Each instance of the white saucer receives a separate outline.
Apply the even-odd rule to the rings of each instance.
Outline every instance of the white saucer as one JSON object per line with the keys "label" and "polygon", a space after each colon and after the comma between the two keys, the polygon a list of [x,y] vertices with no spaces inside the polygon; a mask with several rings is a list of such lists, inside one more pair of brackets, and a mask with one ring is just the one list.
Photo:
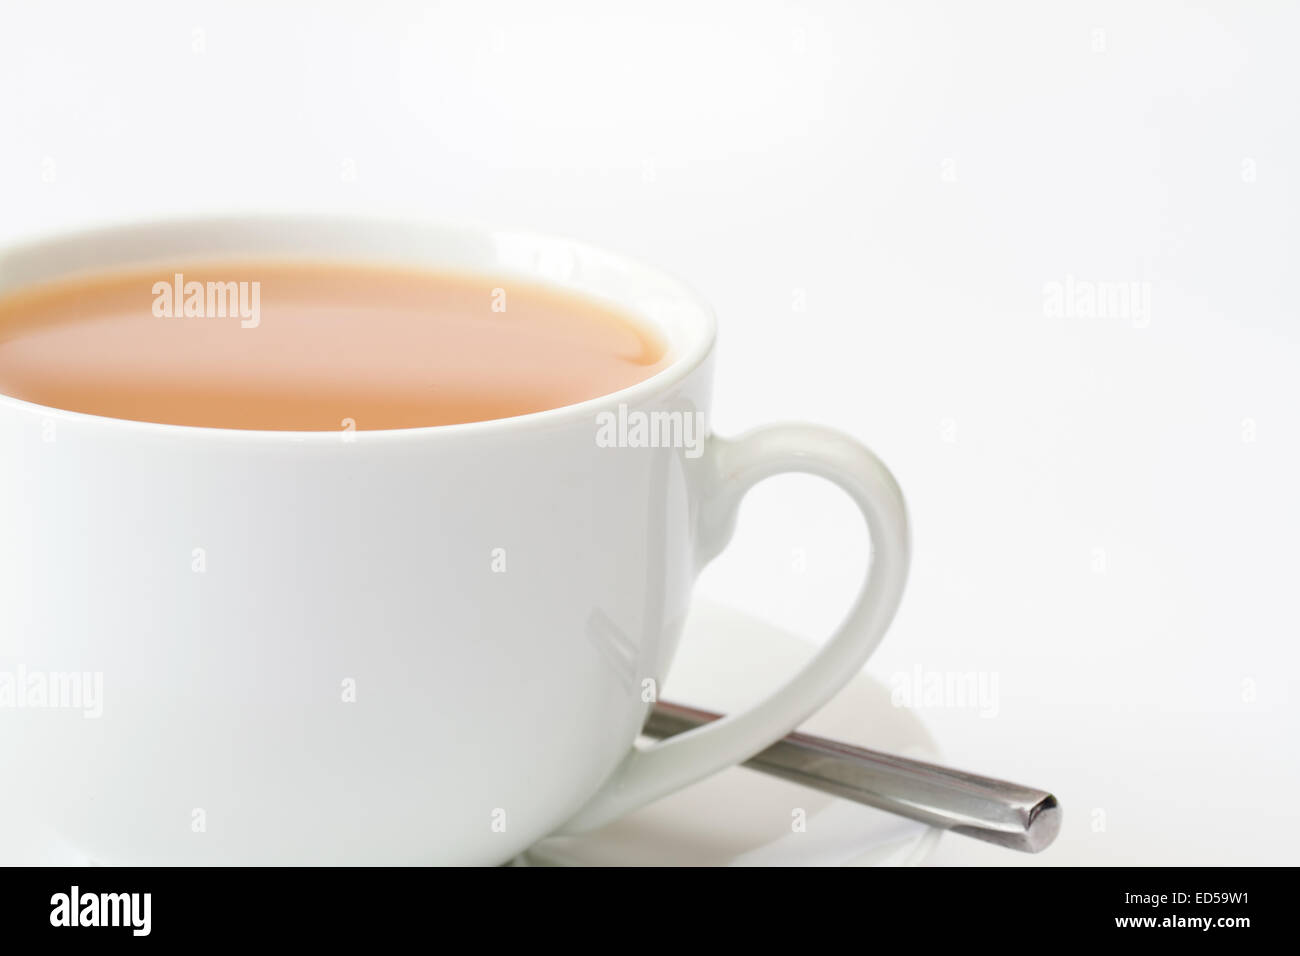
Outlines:
{"label": "white saucer", "polygon": [[[935,849],[941,830],[742,768],[733,767],[590,834],[545,839],[517,860],[517,865],[694,865],[848,865],[867,866],[918,865]],[[667,700],[725,713],[750,705],[785,681],[813,651],[811,645],[778,628],[701,598],[693,605],[675,663],[661,696]],[[892,753],[934,761],[939,757],[934,742],[913,710],[893,707],[888,687],[863,673],[799,729]],[[805,830],[794,832],[795,810],[804,810]]]}
{"label": "white saucer", "polygon": [[[545,839],[516,861],[516,865],[915,865],[928,857],[942,831],[742,768],[733,767],[588,835]],[[673,670],[661,695],[666,699],[727,713],[746,706],[775,688],[796,671],[813,650],[809,644],[773,626],[708,601],[698,600],[692,608]],[[858,677],[800,729],[897,754],[933,760],[938,756],[934,743],[913,711],[892,706],[888,688],[864,674]],[[47,832],[20,824],[7,814],[0,814],[0,865],[86,865],[88,860]],[[793,832],[794,811],[802,810],[807,824],[802,832]]]}

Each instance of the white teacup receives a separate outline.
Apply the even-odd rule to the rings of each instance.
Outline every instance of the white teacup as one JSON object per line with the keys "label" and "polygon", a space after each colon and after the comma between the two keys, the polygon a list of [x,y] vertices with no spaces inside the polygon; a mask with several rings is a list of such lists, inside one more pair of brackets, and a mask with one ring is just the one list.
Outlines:
{"label": "white teacup", "polygon": [[[95,860],[110,863],[501,863],[553,831],[591,828],[752,755],[797,726],[855,674],[882,637],[901,597],[909,557],[902,494],[884,466],[855,440],[818,426],[781,424],[727,440],[707,434],[715,321],[708,306],[676,281],[631,260],[566,240],[476,229],[378,221],[271,217],[147,223],[61,237],[0,252],[0,292],[80,272],[144,263],[275,258],[403,264],[535,278],[614,301],[664,333],[673,361],[654,377],[611,395],[541,413],[457,426],[335,433],[242,431],[141,423],[58,410],[0,395],[0,674],[12,696],[0,699],[0,757],[9,812],[28,814]],[[871,571],[842,627],[789,683],[753,708],[677,738],[637,748],[638,730],[670,665],[697,574],[727,543],[741,498],[757,481],[779,472],[813,472],[842,486],[865,514],[874,547]]]}

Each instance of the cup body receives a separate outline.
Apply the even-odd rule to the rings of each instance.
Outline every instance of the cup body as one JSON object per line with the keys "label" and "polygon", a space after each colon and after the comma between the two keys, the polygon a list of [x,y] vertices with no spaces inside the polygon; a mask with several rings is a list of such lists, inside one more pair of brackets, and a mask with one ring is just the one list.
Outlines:
{"label": "cup body", "polygon": [[[674,360],[663,372],[629,389],[574,406],[510,419],[435,428],[327,433],[258,432],[147,424],[60,411],[0,397],[0,669],[18,696],[0,709],[0,753],[11,807],[105,863],[495,863],[509,859],[577,812],[628,752],[673,655],[699,562],[695,519],[707,477],[695,430],[708,420],[713,323],[707,308],[677,282],[622,258],[561,240],[454,227],[330,220],[236,219],[134,226],[50,241],[0,254],[0,291],[97,267],[275,257],[423,265],[547,281],[617,302],[664,333]],[[53,700],[78,675],[101,694]],[[636,430],[636,422],[665,422],[666,444]]]}

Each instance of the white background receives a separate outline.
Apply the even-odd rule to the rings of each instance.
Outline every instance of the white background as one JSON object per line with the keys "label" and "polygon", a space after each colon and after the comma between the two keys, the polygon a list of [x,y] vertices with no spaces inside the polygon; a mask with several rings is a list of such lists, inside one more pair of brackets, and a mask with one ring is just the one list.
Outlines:
{"label": "white background", "polygon": [[[518,4],[14,4],[0,6],[0,240],[98,221],[217,209],[360,211],[479,220],[571,235],[637,255],[686,278],[717,305],[722,328],[714,427],[724,435],[782,417],[822,421],[862,437],[892,466],[907,493],[914,523],[913,578],[895,626],[868,668],[879,679],[972,673],[998,682],[994,716],[951,700],[919,710],[951,764],[1055,790],[1067,811],[1059,844],[1035,859],[950,837],[934,859],[942,863],[1296,863],[1300,842],[1291,807],[1300,784],[1297,448],[1300,220],[1296,7],[1279,3],[893,4],[522,3]],[[773,479],[749,498],[733,548],[705,573],[701,590],[818,640],[843,613],[866,563],[866,535],[847,501],[815,479]],[[1044,288],[1067,281],[1146,284],[1149,316],[1051,315]]]}

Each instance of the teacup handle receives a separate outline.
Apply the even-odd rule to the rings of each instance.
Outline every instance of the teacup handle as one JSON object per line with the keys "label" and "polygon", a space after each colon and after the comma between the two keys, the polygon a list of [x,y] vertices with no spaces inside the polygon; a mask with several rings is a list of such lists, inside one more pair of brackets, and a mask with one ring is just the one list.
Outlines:
{"label": "teacup handle", "polygon": [[645,747],[634,747],[603,787],[560,831],[588,831],[731,765],[740,764],[796,728],[857,674],[884,634],[901,600],[909,561],[909,532],[904,500],[896,481],[880,460],[858,441],[828,428],[791,423],[761,428],[735,439],[711,438],[708,450],[711,480],[698,513],[701,567],[719,553],[730,539],[741,499],[759,481],[780,473],[807,473],[827,478],[846,491],[862,511],[870,533],[872,557],[868,574],[844,622],[822,648],[790,681],[752,708]]}

